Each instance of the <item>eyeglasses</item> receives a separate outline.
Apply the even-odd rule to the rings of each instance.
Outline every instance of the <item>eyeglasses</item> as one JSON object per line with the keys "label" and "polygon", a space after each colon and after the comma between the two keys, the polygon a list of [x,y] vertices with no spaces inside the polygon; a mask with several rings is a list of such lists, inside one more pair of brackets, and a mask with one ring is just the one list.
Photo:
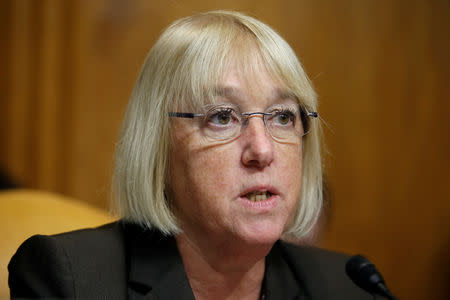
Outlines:
{"label": "eyeglasses", "polygon": [[298,105],[287,105],[275,106],[270,108],[264,112],[247,112],[241,113],[238,106],[228,105],[211,105],[204,108],[204,113],[169,112],[169,117],[186,118],[199,118],[200,122],[200,127],[205,136],[213,140],[220,141],[230,140],[238,137],[247,125],[250,118],[258,116],[261,116],[268,132],[275,140],[282,142],[288,142],[303,136],[307,134],[311,127],[311,117],[318,118],[318,113],[305,111]]}

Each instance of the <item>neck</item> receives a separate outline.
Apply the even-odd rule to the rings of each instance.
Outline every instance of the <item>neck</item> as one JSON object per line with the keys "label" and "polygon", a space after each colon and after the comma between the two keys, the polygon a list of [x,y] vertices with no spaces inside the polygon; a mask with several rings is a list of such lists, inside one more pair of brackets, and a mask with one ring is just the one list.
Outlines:
{"label": "neck", "polygon": [[272,245],[256,246],[242,245],[242,243],[237,247],[233,247],[234,242],[226,241],[215,245],[209,242],[205,244],[200,241],[194,240],[185,234],[179,234],[176,238],[179,251],[182,258],[188,279],[196,299],[259,299],[265,268],[265,257],[270,250]]}

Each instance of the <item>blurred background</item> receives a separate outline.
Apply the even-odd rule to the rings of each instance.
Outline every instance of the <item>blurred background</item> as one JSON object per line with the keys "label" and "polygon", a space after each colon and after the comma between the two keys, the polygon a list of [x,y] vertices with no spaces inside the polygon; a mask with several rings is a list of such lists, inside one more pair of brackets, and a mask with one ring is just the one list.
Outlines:
{"label": "blurred background", "polygon": [[177,18],[212,9],[234,9],[255,16],[273,27],[291,44],[311,78],[319,95],[321,116],[325,123],[328,201],[323,215],[322,226],[314,240],[319,246],[352,254],[363,253],[379,267],[392,291],[401,299],[450,299],[450,82],[450,8],[447,0],[303,0],[262,0],[216,1],[194,0],[175,1],[119,0],[1,0],[0,5],[0,168],[3,188],[20,187],[51,191],[75,198],[107,210],[115,143],[128,98],[146,54],[164,28]]}

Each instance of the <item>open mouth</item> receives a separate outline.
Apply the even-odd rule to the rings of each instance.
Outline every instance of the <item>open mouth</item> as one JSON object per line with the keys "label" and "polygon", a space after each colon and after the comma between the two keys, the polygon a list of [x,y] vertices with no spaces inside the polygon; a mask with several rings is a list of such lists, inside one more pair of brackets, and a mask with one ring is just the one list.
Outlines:
{"label": "open mouth", "polygon": [[248,199],[248,200],[254,202],[258,202],[266,200],[270,198],[273,194],[268,191],[253,191],[242,196]]}

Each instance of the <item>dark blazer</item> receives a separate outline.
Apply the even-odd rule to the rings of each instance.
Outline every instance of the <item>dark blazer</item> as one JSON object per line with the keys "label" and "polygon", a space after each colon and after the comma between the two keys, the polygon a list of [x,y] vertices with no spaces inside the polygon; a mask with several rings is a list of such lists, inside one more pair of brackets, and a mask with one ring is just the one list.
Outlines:
{"label": "dark blazer", "polygon": [[[116,222],[93,229],[87,229],[50,236],[36,235],[24,242],[13,257],[9,265],[9,284],[12,297],[72,298],[87,299],[194,299],[174,237],[165,236],[155,230],[145,230],[141,227],[123,222]],[[315,248],[300,247],[279,241],[274,246],[266,258],[266,271],[264,276],[263,289],[266,300],[279,299],[334,299],[373,299],[370,295],[357,288],[347,277],[344,270],[347,256]]]}

